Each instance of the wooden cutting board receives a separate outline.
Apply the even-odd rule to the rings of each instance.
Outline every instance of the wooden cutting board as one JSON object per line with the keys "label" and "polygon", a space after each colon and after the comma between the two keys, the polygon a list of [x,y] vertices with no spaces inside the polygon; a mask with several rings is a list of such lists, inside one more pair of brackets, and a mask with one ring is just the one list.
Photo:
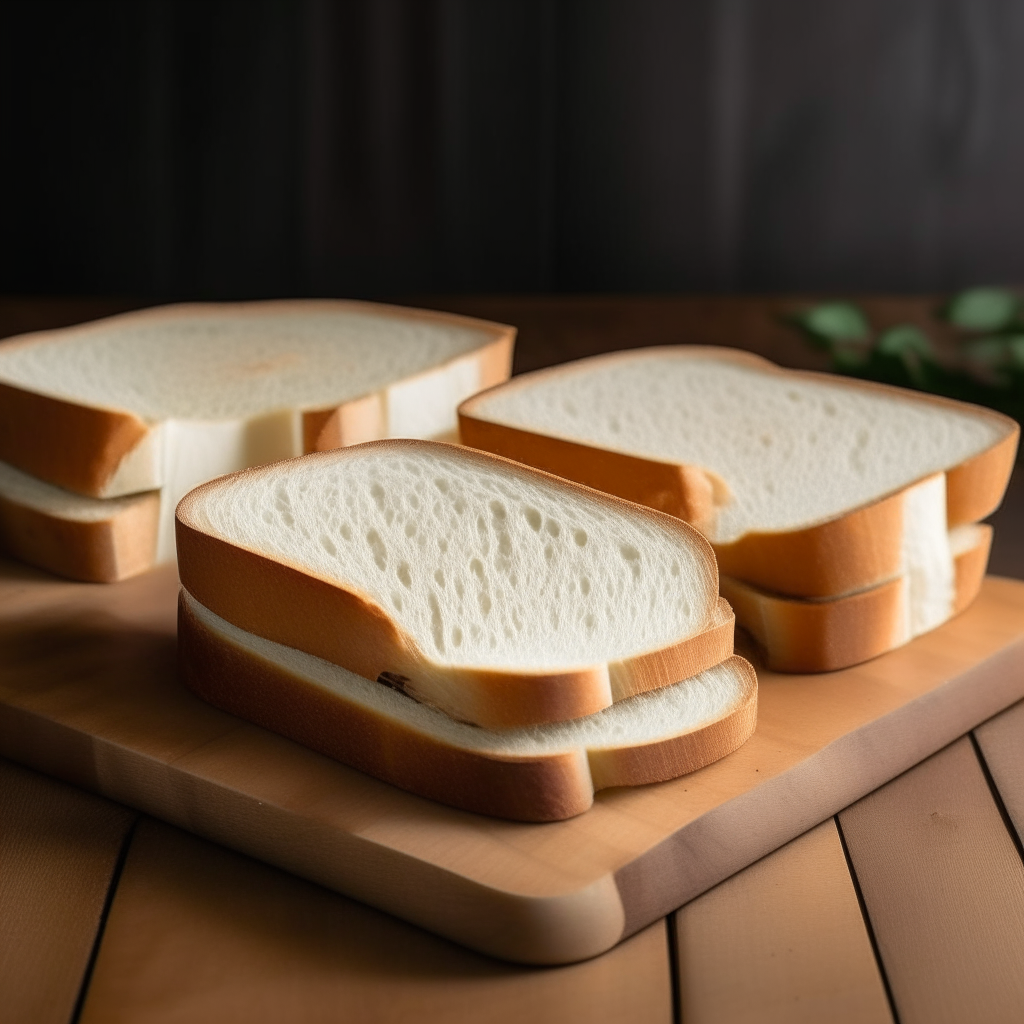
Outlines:
{"label": "wooden cutting board", "polygon": [[786,676],[761,671],[759,725],[742,749],[708,768],[669,783],[600,792],[591,811],[568,821],[538,825],[503,821],[456,811],[403,792],[203,704],[176,683],[174,622],[177,581],[172,567],[112,587],[66,583],[9,563],[0,563],[0,755],[112,798],[378,907],[466,945],[504,958],[534,963],[566,962],[596,955],[837,812],[1024,696],[1024,583],[990,577],[972,608],[946,626],[889,655],[853,669],[817,676]]}

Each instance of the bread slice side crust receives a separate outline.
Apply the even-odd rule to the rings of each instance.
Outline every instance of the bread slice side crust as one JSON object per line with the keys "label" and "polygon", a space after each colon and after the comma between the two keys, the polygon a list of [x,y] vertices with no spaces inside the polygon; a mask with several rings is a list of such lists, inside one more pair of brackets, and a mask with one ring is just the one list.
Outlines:
{"label": "bread slice side crust", "polygon": [[128,501],[112,501],[109,516],[101,519],[81,520],[58,516],[0,494],[0,546],[14,557],[69,579],[91,583],[113,583],[153,568],[156,558],[160,503],[158,492],[149,492]]}
{"label": "bread slice side crust", "polygon": [[152,428],[139,418],[127,412],[94,408],[25,390],[0,381],[0,459],[42,480],[89,497],[103,497],[105,487],[127,455],[143,442]]}
{"label": "bread slice side crust", "polygon": [[[734,617],[727,603],[717,599],[709,618],[697,632],[659,650],[642,652],[621,661],[542,671],[442,666],[427,658],[384,609],[366,595],[315,576],[305,570],[213,536],[200,527],[193,511],[207,488],[228,486],[232,477],[225,477],[193,490],[178,506],[176,523],[179,576],[186,589],[206,608],[243,630],[327,660],[373,681],[385,676],[417,700],[438,707],[453,718],[490,728],[507,728],[580,718],[610,706],[616,699],[662,687],[697,674],[727,659],[733,652]],[[706,540],[690,527],[684,527],[704,554],[709,574],[717,581],[713,552]],[[560,485],[583,490],[600,501],[615,504],[620,500],[559,479]],[[500,461],[496,456],[465,450],[466,458]],[[386,441],[373,444],[413,446],[428,442]],[[633,506],[645,515],[658,516],[657,512]]]}
{"label": "bread slice side crust", "polygon": [[662,742],[625,749],[591,752],[575,749],[534,756],[508,756],[459,747],[324,688],[206,626],[193,611],[184,590],[179,600],[179,673],[186,686],[208,702],[403,789],[468,811],[517,820],[536,822],[560,820],[580,814],[592,805],[595,788],[663,780],[712,762],[735,749],[751,735],[756,717],[756,678],[750,665],[735,657],[747,681],[742,701],[707,726]]}
{"label": "bread slice side crust", "polygon": [[[911,640],[906,631],[906,581],[900,576],[871,588],[836,599],[814,601],[793,599],[770,593],[723,575],[719,586],[735,608],[738,623],[755,638],[771,670],[789,673],[813,673],[837,670],[872,659]],[[954,554],[954,593],[951,616],[963,611],[977,596],[985,573],[993,534],[990,526],[975,525],[971,545]]]}
{"label": "bread slice side crust", "polygon": [[[91,406],[39,393],[0,381],[0,459],[44,481],[89,497],[106,497],[119,468],[148,437],[155,426],[129,411]],[[490,337],[477,349],[461,354],[442,366],[467,358],[478,362],[482,387],[495,385],[508,376],[516,330],[510,326],[437,311],[387,306],[387,316],[484,330]],[[34,333],[3,341],[5,346],[30,346],[75,332],[93,333],[107,324],[123,320],[144,320],[150,324],[200,312],[202,305],[183,304],[129,312],[68,328]],[[341,306],[367,313],[382,309],[378,304],[336,300],[284,300],[258,304],[267,313],[279,308],[293,309],[300,303],[311,311]],[[303,417],[302,432],[308,450],[342,406],[310,411],[308,423]],[[137,490],[159,487],[162,480],[143,480]],[[431,366],[400,381],[409,381],[439,369]],[[329,444],[330,430],[322,443]]]}
{"label": "bread slice side crust", "polygon": [[[729,544],[714,543],[721,572],[779,594],[807,598],[834,597],[877,585],[900,571],[903,495],[918,479],[897,491],[830,520],[787,531],[749,533]],[[728,482],[697,466],[661,462],[538,433],[486,419],[482,411],[488,393],[482,393],[463,402],[459,410],[460,434],[464,444],[496,453],[677,516],[708,533],[717,507],[728,498]],[[976,406],[975,413],[1000,425],[1004,436],[985,451],[946,471],[948,526],[953,527],[983,519],[999,506],[1013,468],[1020,428],[1010,417]],[[886,385],[806,371],[787,371],[752,353],[704,346],[686,346],[685,356],[708,357],[772,372],[875,392],[890,392],[906,402],[909,392]],[[570,376],[576,364],[569,363],[517,377],[497,387],[512,391],[528,387],[537,377]],[[663,356],[657,348],[590,357],[585,363],[614,363]],[[940,397],[912,392],[911,399],[943,407],[962,409],[964,404]]]}

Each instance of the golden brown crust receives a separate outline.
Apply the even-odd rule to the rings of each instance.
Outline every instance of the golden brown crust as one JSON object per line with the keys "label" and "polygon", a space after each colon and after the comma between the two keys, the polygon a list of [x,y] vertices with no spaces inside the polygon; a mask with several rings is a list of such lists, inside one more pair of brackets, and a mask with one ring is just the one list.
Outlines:
{"label": "golden brown crust", "polygon": [[111,513],[109,518],[96,521],[82,521],[58,517],[0,496],[0,543],[7,552],[28,563],[70,579],[93,583],[117,582],[148,570],[155,564],[160,503],[159,494],[153,492]]}
{"label": "golden brown crust", "polygon": [[735,655],[728,659],[729,664],[741,670],[746,680],[746,693],[741,703],[717,720],[691,732],[656,743],[591,752],[589,758],[594,789],[598,790],[614,786],[631,786],[669,780],[699,769],[720,759],[740,747],[754,732],[757,716],[757,677],[752,665],[744,659]]}
{"label": "golden brown crust", "polygon": [[465,402],[459,413],[460,441],[469,447],[490,452],[679,518],[700,529],[714,521],[713,485],[707,474],[698,468],[642,458],[553,437],[546,436],[476,418],[464,412]]}
{"label": "golden brown crust", "polygon": [[290,738],[324,754],[408,791],[471,811],[530,821],[559,820],[585,811],[592,803],[592,791],[585,761],[571,753],[542,758],[495,758],[458,748],[387,719],[362,706],[333,695],[209,631],[179,599],[178,642],[180,676],[185,685],[211,704]]}
{"label": "golden brown crust", "polygon": [[896,575],[900,569],[902,554],[904,492],[900,492],[840,517],[805,529],[774,533],[749,533],[730,544],[714,544],[720,572],[777,593],[800,598],[827,598],[854,592]]}
{"label": "golden brown crust", "polygon": [[974,600],[980,591],[988,565],[994,528],[986,524],[981,524],[970,527],[976,536],[972,546],[954,556],[955,577],[955,593],[953,605],[953,615],[958,614],[967,608]]}
{"label": "golden brown crust", "polygon": [[[765,592],[724,575],[720,579],[721,590],[734,607],[738,623],[755,638],[771,670],[790,673],[814,673],[841,669],[872,659],[908,641],[905,631],[905,581],[901,576],[864,591],[831,600],[803,601]],[[954,557],[955,587],[952,614],[958,614],[972,602],[979,592],[987,563],[992,533],[991,526],[975,526],[974,544]]]}
{"label": "golden brown crust", "polygon": [[[721,572],[779,593],[799,597],[831,597],[870,587],[893,576],[900,563],[903,489],[834,519],[794,531],[748,534],[732,543],[714,545]],[[483,393],[465,401],[459,408],[460,430],[464,443],[503,455],[676,515],[704,529],[713,521],[718,481],[700,468],[658,462],[543,435],[483,419],[479,410],[486,397]],[[979,407],[971,407],[976,414],[999,425],[1004,436],[986,451],[947,471],[947,516],[950,527],[985,517],[999,505],[1012,470],[1020,427],[1005,415]],[[885,393],[942,407],[963,409],[964,403],[870,382],[824,374],[782,369],[751,352],[687,345],[685,356],[706,356],[763,370],[858,389]],[[650,349],[590,357],[589,363],[658,358],[664,350]],[[515,378],[501,388],[518,389],[543,376],[572,373],[572,363]]]}
{"label": "golden brown crust", "polygon": [[139,418],[127,413],[88,407],[0,383],[0,459],[38,478],[86,496],[101,497],[105,487],[124,457],[146,437],[150,428]]}
{"label": "golden brown crust", "polygon": [[[208,483],[190,493],[178,506],[176,527],[179,574],[183,585],[201,604],[241,629],[328,660],[374,681],[385,673],[405,678],[405,691],[459,719],[490,728],[503,728],[583,717],[605,708],[618,697],[671,684],[719,663],[732,653],[732,610],[719,604],[702,631],[656,652],[646,652],[611,666],[600,664],[559,672],[514,672],[480,668],[456,668],[434,665],[396,625],[387,613],[366,596],[314,576],[305,570],[245,549],[208,534],[198,524],[193,511],[208,488],[228,487],[237,474]],[[640,506],[627,505],[629,512],[661,519],[686,533],[686,540],[700,552],[710,584],[717,590],[717,572],[709,543],[688,525]],[[589,497],[623,511],[621,500],[559,479],[559,485],[585,491]],[[461,457],[490,464],[507,460],[467,449],[459,449]],[[372,442],[373,446],[412,447],[434,443],[406,440]],[[303,459],[338,458],[339,454],[310,454]],[[548,476],[517,464],[516,472]]]}
{"label": "golden brown crust", "polygon": [[[0,382],[0,459],[43,480],[87,496],[101,497],[125,456],[140,444],[152,427],[130,412],[88,406],[40,394]],[[342,307],[372,312],[386,309],[387,316],[484,330],[492,338],[479,348],[450,360],[474,357],[480,361],[481,379],[489,386],[501,382],[500,366],[509,364],[516,328],[453,314],[361,302],[336,300],[284,300],[275,302],[239,303],[231,307],[240,311],[255,305],[264,312],[298,307],[312,311]],[[39,332],[3,341],[5,346],[32,346],[57,335],[65,337],[74,332],[95,332],[102,324],[127,319],[153,323],[192,314],[207,308],[200,304],[183,304],[131,312],[56,331]],[[303,433],[307,449],[311,449],[337,409],[313,410],[303,418]],[[329,431],[323,443],[329,443]]]}
{"label": "golden brown crust", "polygon": [[1000,505],[1015,463],[1020,430],[1009,434],[1001,441],[991,448],[947,471],[947,521],[950,528],[980,521],[994,512]]}
{"label": "golden brown crust", "polygon": [[[584,751],[572,751],[532,757],[499,756],[463,749],[397,722],[313,684],[213,632],[194,616],[183,596],[179,600],[179,674],[186,686],[206,701],[400,788],[468,811],[525,821],[553,821],[575,816],[591,806],[595,787]],[[704,766],[734,750],[751,735],[756,715],[756,678],[749,664],[735,657],[748,679],[748,692],[742,704],[706,727],[656,744],[599,752],[596,788],[665,780]]]}

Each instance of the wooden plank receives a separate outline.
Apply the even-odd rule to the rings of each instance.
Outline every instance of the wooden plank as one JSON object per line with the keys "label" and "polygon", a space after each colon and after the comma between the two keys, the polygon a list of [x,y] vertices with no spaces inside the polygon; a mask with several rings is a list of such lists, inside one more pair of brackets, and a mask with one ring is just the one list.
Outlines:
{"label": "wooden plank", "polygon": [[1020,702],[976,728],[975,735],[990,773],[1019,839],[1024,842],[1024,702]]}
{"label": "wooden plank", "polygon": [[92,950],[114,869],[134,814],[128,810],[5,761],[0,761],[0,1002],[0,1016],[4,1021],[63,1024],[70,1020]]}
{"label": "wooden plank", "polygon": [[813,1024],[826,1020],[835,1024],[868,1024],[892,1021],[890,1009],[834,820],[832,818],[683,907],[675,915],[682,1020],[689,1024],[773,1024]]}
{"label": "wooden plank", "polygon": [[109,587],[65,583],[8,563],[0,568],[0,753],[245,852],[490,954],[533,963],[567,962],[598,954],[812,827],[1024,695],[1024,584],[990,578],[974,606],[946,625],[897,651],[857,668],[816,676],[762,675],[757,733],[740,750],[712,766],[669,783],[600,793],[592,810],[568,821],[536,826],[471,815],[412,796],[203,704],[175,681],[175,575],[172,567]]}
{"label": "wooden plank", "polygon": [[854,870],[862,891],[901,1024],[939,1024],[946,1021],[1020,1022],[1024,1015],[1024,867],[994,800],[967,736],[839,815]]}
{"label": "wooden plank", "polygon": [[160,1024],[173,1021],[262,1022],[329,1020],[373,1021],[520,1022],[670,1022],[673,1014],[666,925],[660,921],[602,957],[567,967],[548,969],[518,968],[466,950],[374,910],[151,819],[144,819],[137,829],[111,909],[81,1018],[82,1024]]}

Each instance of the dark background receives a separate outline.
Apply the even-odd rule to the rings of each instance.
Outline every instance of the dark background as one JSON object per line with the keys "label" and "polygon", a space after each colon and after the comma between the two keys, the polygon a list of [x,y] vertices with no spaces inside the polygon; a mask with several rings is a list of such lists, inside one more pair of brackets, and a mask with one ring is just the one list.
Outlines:
{"label": "dark background", "polygon": [[1024,3],[1016,0],[299,0],[123,1],[0,3],[1,292],[141,295],[151,300],[321,294],[379,296],[425,292],[637,292],[797,290],[936,291],[982,281],[1024,281]]}

